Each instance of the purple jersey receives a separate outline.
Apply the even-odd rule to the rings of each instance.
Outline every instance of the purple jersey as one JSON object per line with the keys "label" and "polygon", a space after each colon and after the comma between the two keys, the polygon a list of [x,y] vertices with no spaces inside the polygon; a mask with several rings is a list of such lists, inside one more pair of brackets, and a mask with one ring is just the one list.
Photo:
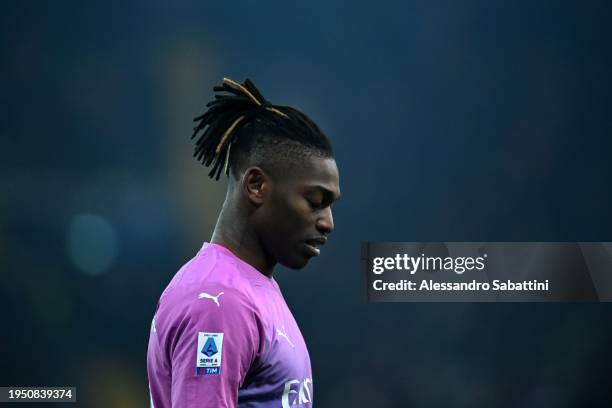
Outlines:
{"label": "purple jersey", "polygon": [[157,408],[176,407],[266,407],[312,407],[313,387],[310,360],[305,342],[275,280],[264,275],[220,245],[205,243],[197,255],[179,270],[161,296],[152,323],[147,356],[147,366],[152,406]]}

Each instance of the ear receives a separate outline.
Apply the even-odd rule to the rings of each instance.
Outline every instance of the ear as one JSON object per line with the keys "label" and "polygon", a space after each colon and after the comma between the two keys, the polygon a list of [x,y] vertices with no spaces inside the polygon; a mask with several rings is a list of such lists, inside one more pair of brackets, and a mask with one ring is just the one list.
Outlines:
{"label": "ear", "polygon": [[270,187],[270,180],[266,173],[259,167],[250,167],[245,171],[243,179],[243,190],[249,202],[258,207],[262,205],[265,197]]}

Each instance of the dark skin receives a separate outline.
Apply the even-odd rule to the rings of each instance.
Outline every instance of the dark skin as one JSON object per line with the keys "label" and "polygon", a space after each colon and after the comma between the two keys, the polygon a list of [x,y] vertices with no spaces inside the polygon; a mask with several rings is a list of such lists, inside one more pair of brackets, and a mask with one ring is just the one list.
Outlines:
{"label": "dark skin", "polygon": [[226,198],[210,242],[224,246],[240,258],[268,277],[272,277],[274,267],[278,263],[293,269],[299,269],[305,266],[312,257],[318,255],[320,248],[334,228],[331,205],[340,198],[338,170],[334,158],[305,157],[288,170],[272,174],[257,166],[248,167],[238,180],[231,179]]}

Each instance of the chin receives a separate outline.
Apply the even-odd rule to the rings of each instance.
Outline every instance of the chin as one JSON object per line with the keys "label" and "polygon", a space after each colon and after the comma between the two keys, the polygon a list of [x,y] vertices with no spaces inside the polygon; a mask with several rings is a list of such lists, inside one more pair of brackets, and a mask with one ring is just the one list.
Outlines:
{"label": "chin", "polygon": [[294,269],[298,270],[304,268],[308,263],[310,259],[311,258],[300,257],[296,257],[292,259],[287,259],[283,261],[279,261],[280,264],[288,268]]}

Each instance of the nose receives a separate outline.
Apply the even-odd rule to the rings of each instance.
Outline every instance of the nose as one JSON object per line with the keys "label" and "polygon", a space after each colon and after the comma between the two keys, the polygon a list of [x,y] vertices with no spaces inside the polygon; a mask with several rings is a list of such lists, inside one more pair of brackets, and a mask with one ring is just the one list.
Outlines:
{"label": "nose", "polygon": [[331,207],[328,206],[320,212],[316,222],[316,226],[319,232],[325,234],[329,234],[334,230],[334,226],[332,212]]}

